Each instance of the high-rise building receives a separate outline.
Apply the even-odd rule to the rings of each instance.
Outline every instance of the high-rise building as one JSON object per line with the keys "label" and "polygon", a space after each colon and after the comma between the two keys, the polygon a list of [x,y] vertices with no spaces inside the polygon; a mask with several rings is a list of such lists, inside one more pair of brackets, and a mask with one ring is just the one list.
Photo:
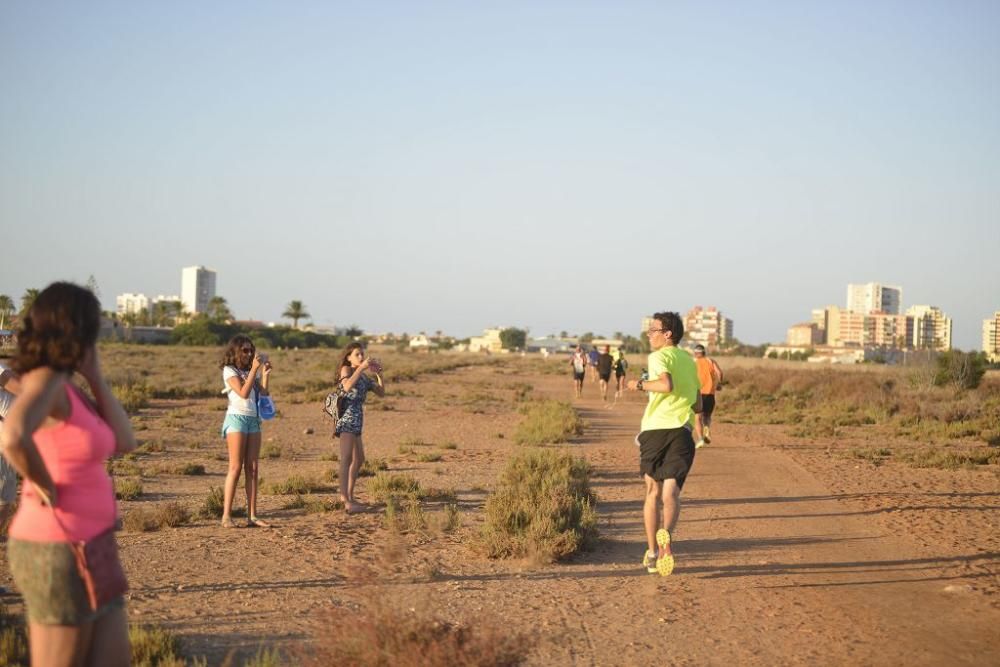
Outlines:
{"label": "high-rise building", "polygon": [[952,329],[952,320],[943,313],[938,307],[927,305],[915,305],[906,310],[909,328],[907,335],[909,346],[918,349],[930,349],[944,351],[951,349]]}
{"label": "high-rise building", "polygon": [[847,310],[858,313],[866,314],[874,312],[879,312],[894,315],[900,314],[902,301],[902,287],[886,286],[873,282],[864,284],[849,284],[847,290]]}
{"label": "high-rise building", "polygon": [[200,266],[182,268],[182,278],[181,299],[186,310],[193,314],[207,312],[209,303],[216,295],[216,271]]}
{"label": "high-rise building", "polygon": [[692,344],[702,344],[709,348],[716,348],[725,344],[733,339],[733,321],[722,316],[721,312],[714,307],[704,309],[700,306],[696,306],[684,315],[684,338]]}
{"label": "high-rise building", "polygon": [[863,313],[847,310],[843,310],[836,306],[832,306],[826,309],[828,326],[826,334],[826,341],[828,345],[836,347],[851,346],[863,346],[865,342],[865,323],[866,317]]}
{"label": "high-rise building", "polygon": [[983,321],[982,340],[982,347],[983,351],[993,363],[1000,362],[1000,311],[996,311],[992,317]]}
{"label": "high-rise building", "polygon": [[865,345],[896,349],[902,349],[911,346],[907,337],[909,332],[912,328],[911,319],[908,315],[891,314],[878,312],[868,313],[865,319]]}
{"label": "high-rise building", "polygon": [[138,293],[127,293],[116,296],[116,311],[118,315],[137,314],[150,310],[150,301],[144,294]]}

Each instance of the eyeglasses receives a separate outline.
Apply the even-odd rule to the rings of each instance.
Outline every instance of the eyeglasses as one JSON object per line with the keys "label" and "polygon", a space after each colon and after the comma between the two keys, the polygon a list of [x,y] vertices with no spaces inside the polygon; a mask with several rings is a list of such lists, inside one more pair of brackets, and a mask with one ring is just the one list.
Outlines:
{"label": "eyeglasses", "polygon": [[651,328],[646,331],[646,334],[649,335],[659,332],[662,333],[666,331],[666,329],[661,329]]}
{"label": "eyeglasses", "polygon": [[251,353],[255,350],[254,349],[253,347],[244,347],[240,349],[242,350],[241,351],[245,353]]}

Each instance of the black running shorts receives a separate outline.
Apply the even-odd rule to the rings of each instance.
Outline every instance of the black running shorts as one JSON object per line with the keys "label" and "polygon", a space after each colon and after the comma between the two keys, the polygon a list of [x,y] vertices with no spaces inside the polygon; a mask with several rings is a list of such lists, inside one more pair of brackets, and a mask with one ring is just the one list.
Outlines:
{"label": "black running shorts", "polygon": [[640,471],[643,476],[647,475],[657,481],[675,479],[681,489],[693,463],[695,452],[695,446],[690,430],[683,427],[673,429],[660,429],[641,432],[637,437],[640,447]]}
{"label": "black running shorts", "polygon": [[704,419],[711,419],[711,417],[715,407],[715,398],[714,394],[702,394],[702,414]]}

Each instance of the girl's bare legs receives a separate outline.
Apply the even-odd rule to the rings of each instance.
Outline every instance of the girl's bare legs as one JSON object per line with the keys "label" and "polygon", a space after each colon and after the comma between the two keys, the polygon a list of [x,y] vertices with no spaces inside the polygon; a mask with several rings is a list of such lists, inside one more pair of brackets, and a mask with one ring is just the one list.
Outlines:
{"label": "girl's bare legs", "polygon": [[257,501],[259,481],[259,457],[262,439],[261,433],[247,434],[246,453],[244,463],[244,468],[246,475],[245,479],[248,513],[248,526],[255,526],[267,527],[267,524],[259,520],[257,516]]}
{"label": "girl's bare legs", "polygon": [[365,461],[362,436],[359,434],[353,438],[354,442],[354,447],[352,464],[350,470],[350,493],[353,501],[354,495],[354,490],[361,468]]}
{"label": "girl's bare legs", "polygon": [[95,666],[108,667],[116,666],[127,667],[130,663],[131,653],[128,632],[128,626],[125,607],[111,611],[97,620],[93,624],[90,648],[87,664]]}
{"label": "girl's bare legs", "polygon": [[230,431],[226,437],[229,459],[224,489],[224,503],[222,521],[222,525],[226,527],[232,527],[231,511],[237,485],[244,463],[248,434]]}
{"label": "girl's bare legs", "polygon": [[354,462],[356,446],[354,441],[358,436],[345,432],[340,435],[339,473],[340,485],[340,496],[345,505],[345,509],[349,512],[359,509],[353,498],[354,483],[356,478],[356,470],[360,470],[360,466],[355,467]]}

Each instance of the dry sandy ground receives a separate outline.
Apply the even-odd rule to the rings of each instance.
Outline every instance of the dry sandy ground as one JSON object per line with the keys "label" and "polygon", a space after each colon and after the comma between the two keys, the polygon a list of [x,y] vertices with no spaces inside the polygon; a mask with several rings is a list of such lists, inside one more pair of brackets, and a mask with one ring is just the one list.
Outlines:
{"label": "dry sandy ground", "polygon": [[[486,492],[513,451],[514,383],[531,382],[534,396],[570,398],[569,378],[524,374],[512,367],[469,367],[390,388],[392,411],[370,410],[365,434],[369,456],[390,458],[390,469],[415,475],[423,485],[456,489],[464,523],[457,532],[399,536],[382,528],[380,509],[354,516],[280,509],[288,497],[266,495],[260,503],[273,528],[224,530],[209,521],[153,533],[122,533],[120,540],[132,587],[129,605],[131,619],[166,626],[181,635],[187,655],[204,655],[215,665],[233,651],[237,658],[252,656],[260,645],[290,649],[322,630],[322,623],[351,623],[350,609],[379,597],[403,609],[418,608],[455,622],[495,621],[536,638],[529,665],[757,664],[970,665],[1000,664],[1000,480],[995,467],[969,471],[920,470],[829,456],[825,443],[807,443],[785,435],[782,427],[716,425],[713,444],[699,452],[687,484],[676,546],[678,568],[670,578],[649,575],[638,565],[644,547],[634,434],[643,408],[637,397],[604,410],[589,379],[578,407],[588,423],[586,434],[568,447],[593,463],[601,534],[596,547],[566,563],[542,566],[485,560],[473,547]],[[144,468],[204,462],[209,474],[193,477],[161,473],[144,480],[145,495],[122,509],[175,499],[196,510],[211,486],[222,485],[221,400],[158,401],[141,415],[142,439],[162,442],[168,451],[140,457]],[[320,475],[335,464],[320,458],[331,451],[329,429],[316,404],[281,403],[282,417],[266,425],[265,440],[282,447],[282,457],[261,461],[262,474],[268,483],[296,473]],[[452,441],[457,449],[425,448],[443,454],[441,463],[416,463],[415,456],[398,454],[401,441],[416,438],[438,445]],[[427,513],[441,512],[441,503],[426,503]]]}

